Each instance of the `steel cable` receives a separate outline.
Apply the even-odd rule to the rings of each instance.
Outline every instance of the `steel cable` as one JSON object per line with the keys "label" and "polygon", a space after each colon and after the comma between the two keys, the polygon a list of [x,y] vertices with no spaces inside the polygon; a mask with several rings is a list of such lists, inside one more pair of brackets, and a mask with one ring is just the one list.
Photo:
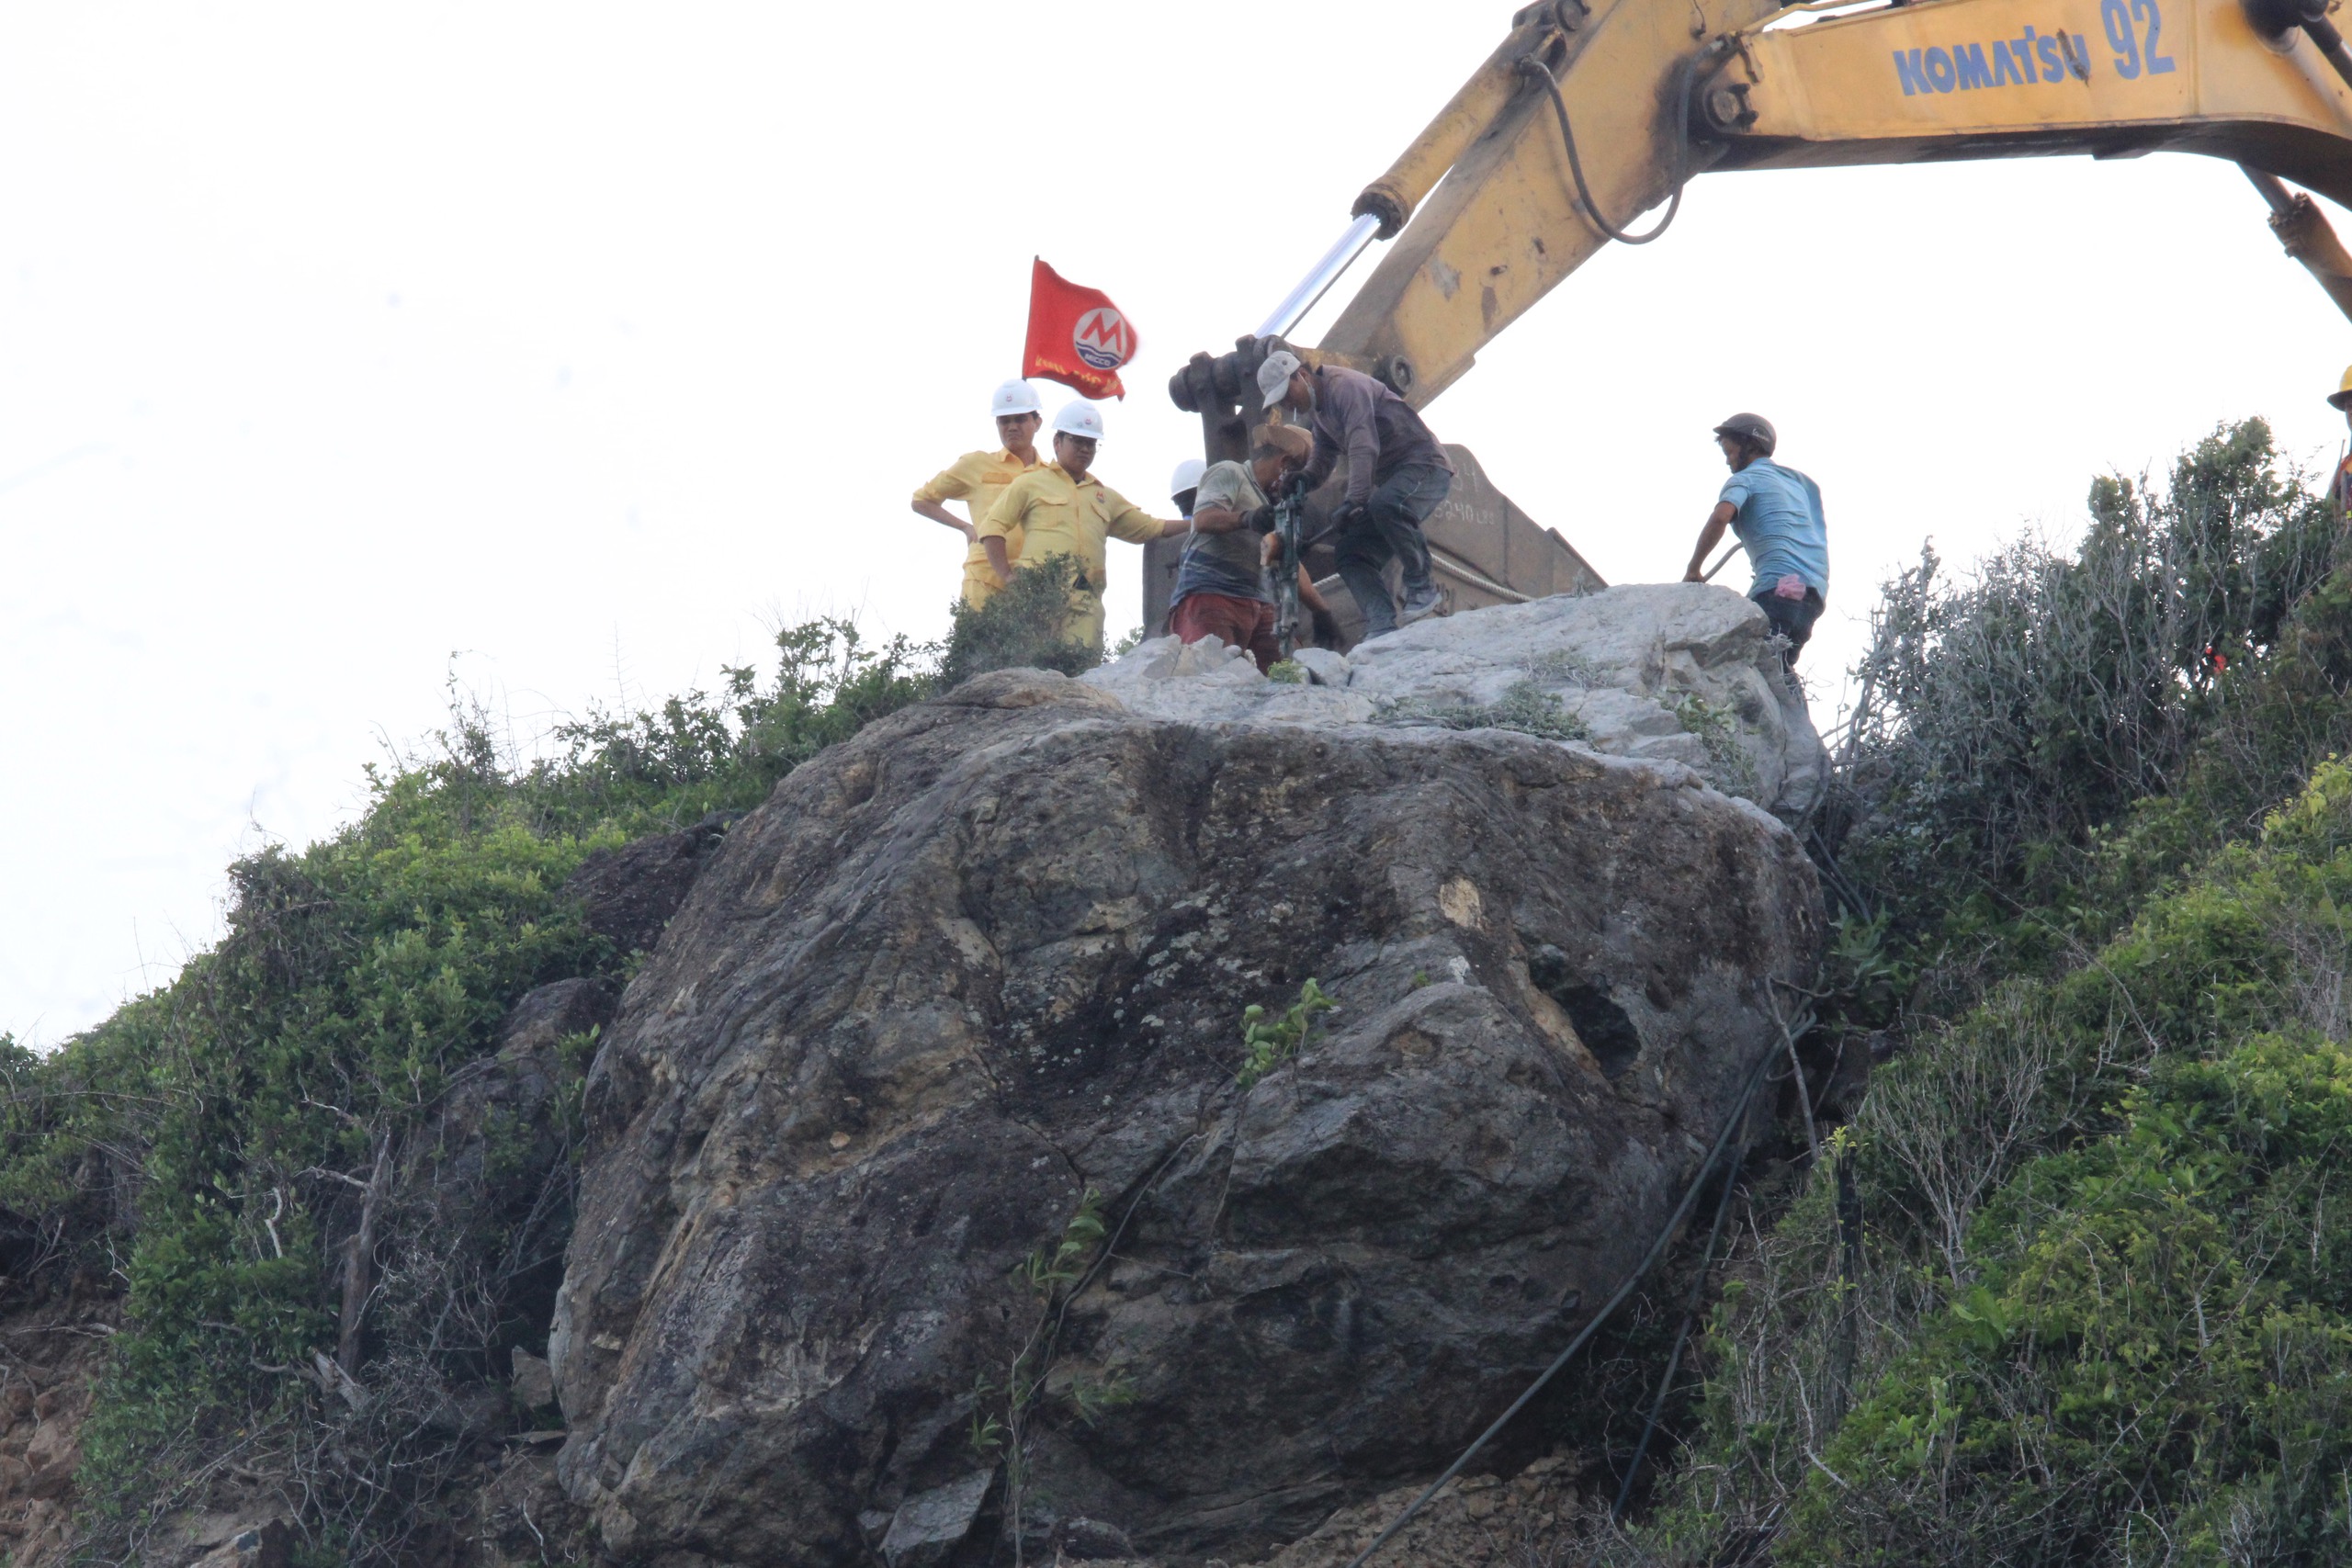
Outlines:
{"label": "steel cable", "polygon": [[1668,1400],[1714,1257],[1715,1251],[1742,1168],[1744,1152],[1735,1147],[1708,1236],[1666,1368],[1610,1516],[1612,1523],[1622,1519]]}
{"label": "steel cable", "polygon": [[1623,1281],[1617,1291],[1527,1389],[1470,1444],[1445,1472],[1408,1505],[1394,1522],[1348,1562],[1345,1568],[1360,1568],[1385,1546],[1524,1408],[1589,1341],[1629,1297],[1662,1255],[1697,1200],[1724,1151],[1745,1122],[1755,1095],[1779,1056],[1778,1051],[1767,1050],[1756,1064],[1736,1106],[1683,1197],[1642,1259]]}

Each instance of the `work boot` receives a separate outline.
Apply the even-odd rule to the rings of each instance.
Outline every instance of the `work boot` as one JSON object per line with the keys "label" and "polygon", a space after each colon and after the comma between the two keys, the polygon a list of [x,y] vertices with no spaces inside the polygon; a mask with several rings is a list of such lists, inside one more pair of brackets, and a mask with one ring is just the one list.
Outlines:
{"label": "work boot", "polygon": [[1397,614],[1397,625],[1409,625],[1436,612],[1440,606],[1442,596],[1433,583],[1425,583],[1418,587],[1408,587],[1405,603]]}

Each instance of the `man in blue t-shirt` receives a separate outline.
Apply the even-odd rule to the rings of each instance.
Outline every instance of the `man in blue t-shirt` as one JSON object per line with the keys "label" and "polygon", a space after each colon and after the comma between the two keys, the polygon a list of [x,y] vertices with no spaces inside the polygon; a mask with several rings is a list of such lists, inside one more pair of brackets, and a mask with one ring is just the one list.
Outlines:
{"label": "man in blue t-shirt", "polygon": [[1792,670],[1825,605],[1828,573],[1825,515],[1819,489],[1810,477],[1771,460],[1778,442],[1773,425],[1759,415],[1740,412],[1715,427],[1713,433],[1732,472],[1701,533],[1683,581],[1703,581],[1707,558],[1730,526],[1748,556],[1752,570],[1749,597],[1763,610],[1773,629],[1788,640],[1783,667]]}

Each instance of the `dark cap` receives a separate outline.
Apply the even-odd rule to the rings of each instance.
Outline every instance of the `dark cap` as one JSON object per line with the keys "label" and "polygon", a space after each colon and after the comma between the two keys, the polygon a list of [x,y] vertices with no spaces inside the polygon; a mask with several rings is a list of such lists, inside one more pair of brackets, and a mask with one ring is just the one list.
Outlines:
{"label": "dark cap", "polygon": [[1713,434],[1719,436],[1729,436],[1756,446],[1769,457],[1777,446],[1777,434],[1770,422],[1758,414],[1742,412],[1735,414],[1714,427]]}

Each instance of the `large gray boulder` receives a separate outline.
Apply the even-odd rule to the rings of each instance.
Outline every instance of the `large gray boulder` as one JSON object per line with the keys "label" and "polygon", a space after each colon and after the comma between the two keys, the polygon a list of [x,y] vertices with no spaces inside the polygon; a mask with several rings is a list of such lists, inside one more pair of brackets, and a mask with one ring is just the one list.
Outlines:
{"label": "large gray boulder", "polygon": [[1825,751],[1798,686],[1782,675],[1770,625],[1757,605],[1727,588],[1678,583],[1625,586],[1430,619],[1340,654],[1310,649],[1311,685],[1266,681],[1239,651],[1206,642],[1187,648],[1171,637],[1156,639],[1080,679],[1114,694],[1133,711],[1200,722],[1357,724],[1533,725],[1598,752],[1694,766],[1716,786],[1795,819],[1814,805],[1825,779]]}
{"label": "large gray boulder", "polygon": [[[1822,928],[1814,873],[1784,825],[1676,763],[1638,763],[1506,730],[1161,719],[1079,681],[1008,671],[878,724],[798,770],[729,835],[628,991],[589,1082],[590,1153],[549,1353],[570,1432],[558,1473],[622,1562],[818,1565],[975,1549],[1020,1522],[1042,1560],[1061,1541],[1124,1541],[1173,1560],[1242,1553],[1305,1533],[1335,1508],[1437,1466],[1555,1353],[1647,1247],[1776,1032],[1772,987],[1807,979]],[[1283,1013],[1310,976],[1338,1000],[1293,1055],[1243,1086],[1243,1008]]]}

